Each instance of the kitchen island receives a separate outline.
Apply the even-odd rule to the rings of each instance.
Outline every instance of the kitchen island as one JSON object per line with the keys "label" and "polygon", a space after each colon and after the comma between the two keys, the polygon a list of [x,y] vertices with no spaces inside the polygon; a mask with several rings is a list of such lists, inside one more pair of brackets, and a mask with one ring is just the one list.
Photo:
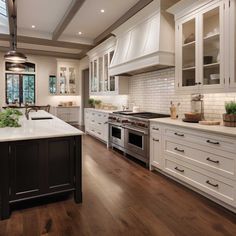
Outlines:
{"label": "kitchen island", "polygon": [[10,214],[10,208],[11,204],[17,202],[34,198],[44,197],[65,192],[74,192],[74,198],[76,203],[82,202],[82,191],[81,180],[82,172],[81,161],[82,157],[81,150],[81,138],[82,132],[54,116],[44,111],[30,112],[28,121],[23,115],[20,119],[21,128],[11,128],[9,127],[0,129],[0,148],[1,152],[0,157],[0,220],[9,218]]}

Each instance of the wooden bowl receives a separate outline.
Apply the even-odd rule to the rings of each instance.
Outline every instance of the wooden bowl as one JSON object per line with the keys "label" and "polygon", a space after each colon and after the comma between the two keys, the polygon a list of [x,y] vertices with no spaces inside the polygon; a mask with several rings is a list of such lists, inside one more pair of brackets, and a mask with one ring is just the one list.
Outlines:
{"label": "wooden bowl", "polygon": [[185,116],[185,120],[192,121],[200,121],[202,117],[201,113],[186,113],[184,114]]}

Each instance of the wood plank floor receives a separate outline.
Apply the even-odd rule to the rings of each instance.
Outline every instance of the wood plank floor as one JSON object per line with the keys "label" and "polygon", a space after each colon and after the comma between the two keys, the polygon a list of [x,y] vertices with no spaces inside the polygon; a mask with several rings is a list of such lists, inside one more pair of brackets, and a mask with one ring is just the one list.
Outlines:
{"label": "wood plank floor", "polygon": [[141,166],[125,158],[116,152],[111,151],[106,149],[105,145],[86,135],[83,141],[83,203],[79,205],[74,204],[72,196],[67,197],[63,197],[60,201],[48,202],[44,205],[33,205],[27,208],[19,208],[13,211],[10,220],[0,221],[0,235],[5,236],[10,235],[21,236],[53,235],[57,236],[84,235],[109,236],[124,235],[146,235],[150,236],[154,235],[167,236],[171,235],[188,236],[201,236],[236,235],[236,216],[221,207],[201,196],[165,177],[160,174],[150,172]]}

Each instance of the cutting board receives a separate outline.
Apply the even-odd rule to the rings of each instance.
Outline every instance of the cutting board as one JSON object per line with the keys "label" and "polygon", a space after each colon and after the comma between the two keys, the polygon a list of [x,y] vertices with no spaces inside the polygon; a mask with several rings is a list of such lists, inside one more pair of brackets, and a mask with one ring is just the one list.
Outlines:
{"label": "cutting board", "polygon": [[221,121],[213,121],[209,120],[205,120],[203,121],[199,121],[199,124],[204,125],[220,125],[221,123]]}

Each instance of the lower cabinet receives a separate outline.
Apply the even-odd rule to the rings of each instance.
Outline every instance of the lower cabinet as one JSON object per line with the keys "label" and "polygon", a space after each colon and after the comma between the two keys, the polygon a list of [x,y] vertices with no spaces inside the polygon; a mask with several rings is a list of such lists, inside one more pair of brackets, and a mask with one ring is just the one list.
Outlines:
{"label": "lower cabinet", "polygon": [[92,109],[85,109],[85,132],[93,136],[106,143],[108,142],[108,113],[106,112],[99,111]]}
{"label": "lower cabinet", "polygon": [[75,195],[75,202],[82,202],[81,181],[81,136],[76,136],[74,137],[68,137],[20,141],[5,143],[1,143],[0,146],[3,151],[3,157],[1,154],[0,167],[1,176],[0,185],[0,219],[4,219],[9,217],[9,204],[23,200],[64,192],[74,191]]}
{"label": "lower cabinet", "polygon": [[74,123],[78,124],[79,122],[80,107],[74,106],[76,107],[56,107],[55,115],[60,119],[68,123]]}
{"label": "lower cabinet", "polygon": [[192,128],[185,128],[164,124],[157,122],[151,122],[150,129],[150,169],[154,169],[159,170],[164,173],[192,188],[211,199],[233,211],[236,212],[236,151],[235,147],[236,143],[235,139],[224,134],[216,134],[209,131],[202,131]]}

